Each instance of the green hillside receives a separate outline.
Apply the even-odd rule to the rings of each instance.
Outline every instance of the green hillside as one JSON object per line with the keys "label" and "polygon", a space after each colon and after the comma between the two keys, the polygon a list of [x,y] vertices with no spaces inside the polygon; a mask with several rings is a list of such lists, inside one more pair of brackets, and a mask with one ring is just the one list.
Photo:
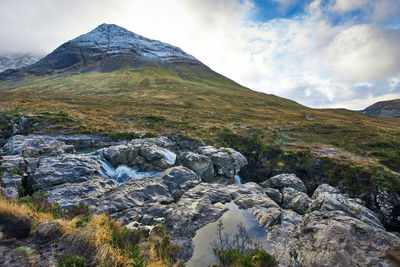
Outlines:
{"label": "green hillside", "polygon": [[[56,133],[94,133],[107,134],[120,132],[117,136],[123,137],[126,132],[143,131],[151,135],[168,134],[183,134],[196,138],[200,138],[213,143],[228,144],[244,151],[249,156],[254,149],[260,154],[264,148],[277,147],[283,151],[293,153],[323,148],[327,146],[336,148],[349,158],[354,162],[382,165],[396,172],[400,172],[400,120],[372,117],[360,113],[342,109],[311,109],[289,100],[272,95],[255,92],[213,72],[191,70],[183,68],[149,68],[127,69],[107,73],[91,72],[66,76],[28,77],[21,81],[8,81],[0,83],[0,105],[5,112],[16,114],[40,114],[44,117],[55,118],[58,127],[43,129],[43,132]],[[270,163],[279,167],[289,164],[288,159],[266,153]],[[261,149],[254,147],[254,139],[263,144]]]}

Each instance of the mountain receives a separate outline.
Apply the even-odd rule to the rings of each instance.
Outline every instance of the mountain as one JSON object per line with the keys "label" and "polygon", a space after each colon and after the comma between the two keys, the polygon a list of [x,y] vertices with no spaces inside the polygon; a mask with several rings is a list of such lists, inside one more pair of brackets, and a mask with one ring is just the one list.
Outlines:
{"label": "mountain", "polygon": [[212,72],[209,68],[192,56],[186,53],[179,48],[159,41],[151,40],[136,34],[123,28],[113,24],[102,24],[90,32],[67,42],[60,46],[51,53],[35,64],[16,70],[12,70],[0,75],[0,80],[4,80],[31,75],[39,75],[61,73],[70,72],[68,73],[93,71],[110,72],[119,69],[128,67],[139,68],[137,67],[161,66],[165,68],[188,67],[194,69],[204,70]]}
{"label": "mountain", "polygon": [[43,57],[40,55],[28,53],[1,53],[0,56],[0,73],[8,69],[15,69],[19,68],[36,63],[38,61]]}
{"label": "mountain", "polygon": [[362,111],[364,113],[369,115],[382,117],[395,118],[400,118],[400,99],[394,99],[396,100],[382,101],[378,102],[368,107]]}

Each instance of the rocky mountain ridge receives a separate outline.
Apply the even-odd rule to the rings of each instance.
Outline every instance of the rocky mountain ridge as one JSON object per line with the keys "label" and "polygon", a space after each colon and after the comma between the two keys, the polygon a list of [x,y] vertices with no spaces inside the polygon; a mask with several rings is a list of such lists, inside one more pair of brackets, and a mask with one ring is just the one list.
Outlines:
{"label": "rocky mountain ridge", "polygon": [[160,66],[173,69],[177,67],[185,67],[208,71],[214,73],[209,68],[192,56],[186,53],[179,48],[169,44],[143,37],[114,24],[102,24],[93,30],[61,45],[52,52],[33,65],[27,66],[17,70],[10,70],[5,72],[0,75],[0,80],[8,80],[17,78],[32,74],[38,76],[51,74],[83,72],[95,71],[108,72],[129,67],[136,68],[150,66]]}

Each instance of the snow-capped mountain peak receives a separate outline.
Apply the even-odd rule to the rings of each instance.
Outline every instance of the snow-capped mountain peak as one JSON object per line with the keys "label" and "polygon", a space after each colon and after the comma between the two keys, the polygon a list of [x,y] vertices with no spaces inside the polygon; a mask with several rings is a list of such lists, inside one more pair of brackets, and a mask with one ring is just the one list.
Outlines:
{"label": "snow-capped mountain peak", "polygon": [[142,56],[150,60],[166,62],[172,62],[179,60],[197,61],[194,57],[186,53],[179,48],[163,42],[148,39],[142,36],[136,34],[121,27],[114,24],[101,24],[100,26],[88,33],[80,36],[70,41],[72,43],[84,48],[90,48],[94,50],[98,50],[98,53],[105,54],[133,54]]}

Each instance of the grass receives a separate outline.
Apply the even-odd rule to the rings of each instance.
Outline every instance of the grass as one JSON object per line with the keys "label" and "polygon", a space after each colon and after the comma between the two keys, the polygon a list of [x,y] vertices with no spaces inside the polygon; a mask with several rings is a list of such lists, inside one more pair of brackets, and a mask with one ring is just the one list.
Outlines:
{"label": "grass", "polygon": [[[247,154],[250,160],[262,160],[265,155],[273,159],[268,161],[273,166],[287,166],[293,158],[290,153],[306,155],[313,147],[328,146],[340,149],[351,154],[365,165],[381,168],[386,172],[400,172],[400,119],[379,118],[343,109],[311,109],[289,100],[275,96],[252,91],[228,79],[211,72],[194,70],[184,68],[168,69],[147,67],[135,69],[123,69],[109,73],[92,72],[68,76],[29,77],[17,83],[10,81],[0,83],[0,89],[16,88],[0,92],[0,106],[13,117],[30,114],[37,114],[33,118],[44,125],[40,131],[50,133],[84,133],[107,134],[114,140],[137,138],[137,131],[146,132],[148,137],[163,134],[184,135],[197,139],[202,139],[211,144],[231,146]],[[384,179],[389,176],[389,182],[381,180],[378,183],[387,189],[400,181],[396,176],[383,175]],[[336,176],[338,181],[346,176]]]}
{"label": "grass", "polygon": [[[44,204],[45,200],[42,196],[38,196],[29,198],[25,197],[20,200],[12,200],[0,195],[0,214],[12,214],[25,217],[31,219],[33,227],[31,231],[35,232],[40,223],[49,222],[59,222],[63,236],[72,236],[75,244],[79,244],[81,253],[84,253],[87,249],[90,253],[94,253],[90,264],[98,266],[174,266],[177,254],[180,246],[172,245],[165,231],[165,227],[157,226],[159,230],[152,231],[149,237],[144,237],[140,231],[129,229],[103,215],[92,216],[83,205],[79,205],[69,212],[64,211],[60,212],[49,204]],[[57,255],[58,266],[84,266],[88,264],[87,260],[78,255]],[[22,248],[18,248],[22,253],[26,251]]]}

